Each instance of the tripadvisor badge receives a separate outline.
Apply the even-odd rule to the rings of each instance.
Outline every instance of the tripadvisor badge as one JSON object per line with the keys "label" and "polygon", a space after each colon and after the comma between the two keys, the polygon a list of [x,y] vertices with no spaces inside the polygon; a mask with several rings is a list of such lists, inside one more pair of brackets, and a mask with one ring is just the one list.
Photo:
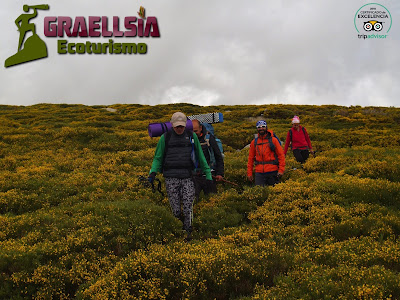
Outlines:
{"label": "tripadvisor badge", "polygon": [[387,38],[387,34],[390,30],[392,25],[392,18],[390,13],[388,9],[382,5],[377,3],[370,3],[361,7],[356,13],[354,19],[354,24],[356,29],[358,33],[358,38],[363,39],[383,39]]}
{"label": "tripadvisor badge", "polygon": [[[9,67],[15,65],[39,59],[44,58],[48,56],[47,47],[44,41],[38,36],[36,32],[36,28],[35,24],[29,22],[38,15],[38,10],[48,10],[50,5],[44,4],[42,5],[38,5],[32,6],[24,5],[23,9],[27,14],[22,14],[15,20],[15,24],[17,25],[19,33],[19,40],[18,44],[17,53],[10,57],[6,59],[5,63],[5,67]],[[33,33],[30,37],[25,40],[25,35],[29,32]],[[32,9],[34,11],[31,13],[27,13]]]}

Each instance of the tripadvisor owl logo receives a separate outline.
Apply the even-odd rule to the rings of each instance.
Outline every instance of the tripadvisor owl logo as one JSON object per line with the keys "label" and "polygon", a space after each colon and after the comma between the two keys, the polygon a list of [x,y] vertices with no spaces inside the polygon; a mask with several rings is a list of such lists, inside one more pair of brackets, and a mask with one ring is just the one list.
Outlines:
{"label": "tripadvisor owl logo", "polygon": [[392,18],[390,13],[388,9],[382,5],[377,3],[370,3],[361,7],[356,13],[354,19],[354,24],[356,29],[358,33],[358,38],[363,39],[383,39],[387,38],[388,34],[386,34],[390,31],[392,24]]}
{"label": "tripadvisor owl logo", "polygon": [[[38,10],[48,10],[50,5],[44,4],[42,5],[37,5],[33,6],[23,5],[23,11],[26,13],[22,13],[15,21],[16,26],[17,25],[19,33],[19,39],[17,53],[6,59],[5,63],[5,67],[8,67],[19,64],[47,57],[48,55],[47,51],[47,47],[44,41],[37,35],[36,30],[36,25],[30,22],[30,20],[35,18],[38,14]],[[25,41],[25,35],[30,32],[31,34]]]}

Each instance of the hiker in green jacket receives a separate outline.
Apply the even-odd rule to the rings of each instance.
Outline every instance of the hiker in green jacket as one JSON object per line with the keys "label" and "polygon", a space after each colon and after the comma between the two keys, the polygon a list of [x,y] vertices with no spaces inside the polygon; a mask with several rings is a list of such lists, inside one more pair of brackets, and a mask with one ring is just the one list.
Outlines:
{"label": "hiker in green jacket", "polygon": [[177,112],[172,115],[171,122],[173,128],[162,135],[157,145],[152,165],[148,179],[151,183],[154,181],[156,174],[162,172],[165,179],[167,193],[171,208],[174,216],[182,221],[184,230],[187,232],[186,242],[191,239],[193,213],[193,204],[195,196],[195,189],[193,179],[193,175],[194,169],[198,167],[197,162],[206,176],[206,179],[212,181],[210,169],[205,158],[199,141],[197,135],[190,131],[186,130],[187,117],[181,112]]}

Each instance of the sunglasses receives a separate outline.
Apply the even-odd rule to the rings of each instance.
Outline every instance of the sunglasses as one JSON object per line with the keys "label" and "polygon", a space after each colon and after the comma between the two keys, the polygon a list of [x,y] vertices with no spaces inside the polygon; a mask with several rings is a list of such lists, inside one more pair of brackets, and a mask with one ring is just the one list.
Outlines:
{"label": "sunglasses", "polygon": [[256,127],[258,128],[256,129],[261,128],[266,128],[266,126],[265,125],[261,125]]}

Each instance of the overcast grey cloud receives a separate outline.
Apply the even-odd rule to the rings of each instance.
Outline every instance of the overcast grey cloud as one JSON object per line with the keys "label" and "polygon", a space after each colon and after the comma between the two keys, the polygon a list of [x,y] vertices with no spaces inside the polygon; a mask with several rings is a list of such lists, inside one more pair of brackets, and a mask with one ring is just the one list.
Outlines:
{"label": "overcast grey cloud", "polygon": [[[0,58],[3,65],[0,70],[0,104],[30,105],[37,103],[77,103],[93,105],[121,103],[158,104],[186,102],[202,105],[227,104],[263,104],[276,103],[299,104],[325,104],[375,106],[400,106],[400,5],[398,1],[390,0],[377,2],[390,10],[393,22],[387,39],[358,40],[354,22],[354,15],[361,6],[376,1],[320,0],[295,1],[291,0],[261,1],[212,1],[162,0],[135,1],[117,0],[104,2],[91,0],[51,1],[45,2],[5,0],[0,11],[0,22],[2,30],[2,40],[0,46]],[[145,42],[148,47],[147,55],[88,55],[57,54],[57,38],[45,37],[43,33],[43,20],[45,16],[109,16],[119,16],[122,21],[125,16],[136,16],[140,6],[145,6],[147,16],[157,16],[161,38],[131,38],[128,42]],[[23,4],[35,5],[44,3],[51,5],[49,11],[39,11],[39,16],[34,20],[38,33],[48,46],[49,58],[5,68],[3,62],[17,51],[19,34],[14,22],[22,12]],[[67,38],[71,42],[108,42],[109,38]],[[120,39],[113,37],[114,42],[125,42],[126,38]]]}

